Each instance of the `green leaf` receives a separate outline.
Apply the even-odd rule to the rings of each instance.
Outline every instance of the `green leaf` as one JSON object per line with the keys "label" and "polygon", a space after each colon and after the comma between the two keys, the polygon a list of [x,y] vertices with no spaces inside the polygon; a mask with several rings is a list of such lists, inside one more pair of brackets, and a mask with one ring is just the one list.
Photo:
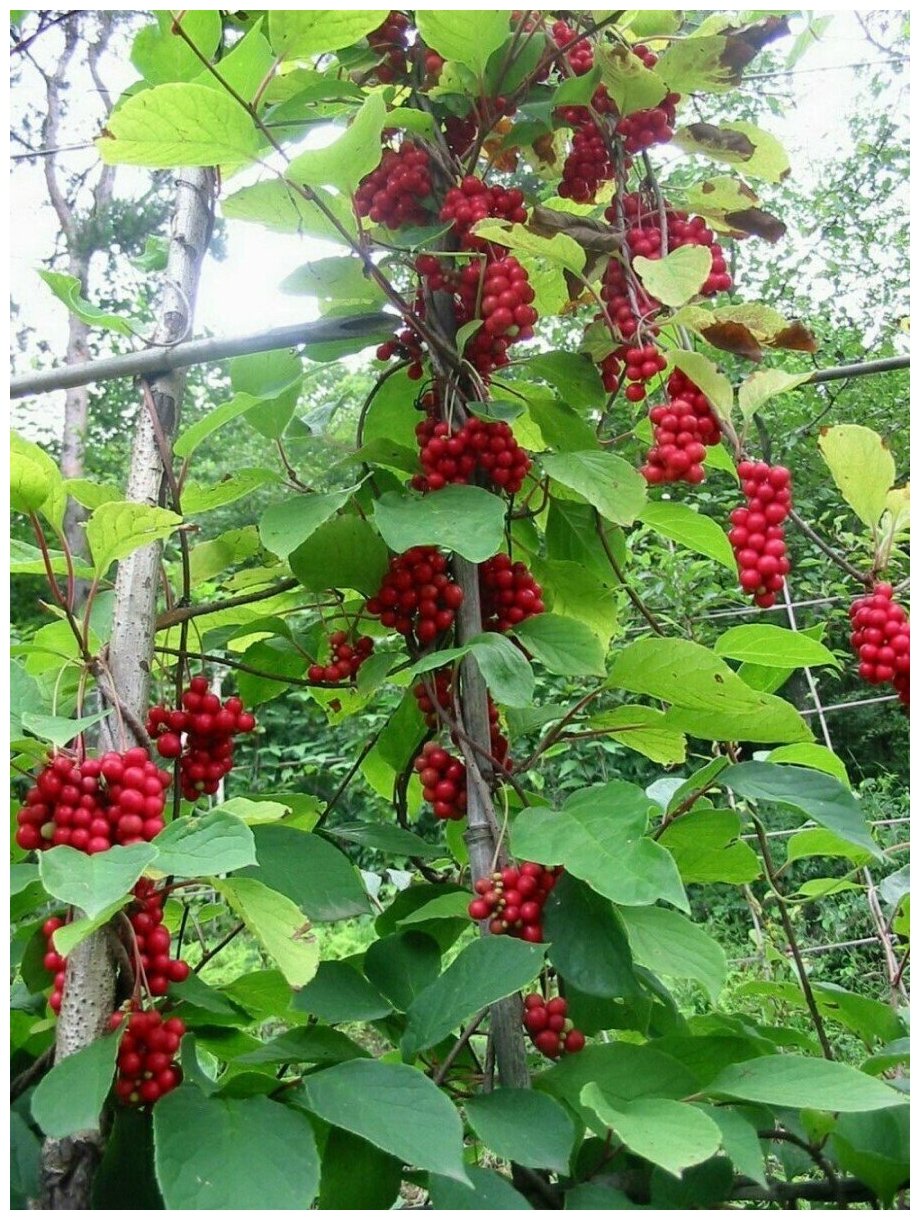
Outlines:
{"label": "green leaf", "polygon": [[350,125],[334,142],[320,149],[312,149],[299,154],[285,171],[285,175],[293,182],[307,185],[312,189],[313,185],[331,186],[342,192],[354,192],[363,178],[378,166],[381,160],[381,131],[387,120],[386,105],[380,93],[372,93],[358,111]]}
{"label": "green leaf", "polygon": [[[153,85],[192,80],[202,74],[202,63],[195,51],[173,28],[172,14],[168,12],[154,12],[155,24],[144,26],[135,37],[131,52],[131,62],[148,83]],[[210,61],[219,47],[221,36],[220,14],[215,11],[187,10],[181,14],[182,30],[202,55]]]}
{"label": "green leaf", "polygon": [[95,572],[99,577],[103,576],[114,561],[124,558],[140,547],[161,541],[170,535],[182,523],[182,518],[173,512],[162,508],[124,501],[116,501],[103,504],[92,513],[86,525],[86,539],[92,555]]}
{"label": "green leaf", "polygon": [[510,34],[508,13],[503,10],[479,10],[473,22],[464,11],[432,11],[425,9],[415,13],[420,38],[445,59],[460,62],[481,77],[491,54],[507,40]]}
{"label": "green leaf", "polygon": [[100,1038],[58,1062],[36,1087],[31,1101],[32,1117],[50,1139],[60,1139],[84,1131],[97,1129],[100,1115],[113,1079],[119,1036],[109,1036]]}
{"label": "green leaf", "polygon": [[400,927],[427,923],[433,920],[460,918],[468,919],[467,909],[469,902],[469,894],[465,891],[455,891],[445,894],[440,894],[397,921]]}
{"label": "green leaf", "polygon": [[533,807],[520,812],[512,827],[511,842],[515,856],[549,865],[563,865],[567,871],[587,882],[593,890],[621,905],[649,905],[661,898],[686,910],[688,905],[674,862],[666,850],[645,835],[653,804],[638,787],[620,780],[583,789],[569,797],[560,811]]}
{"label": "green leaf", "polygon": [[744,175],[778,184],[789,175],[790,169],[788,156],[776,137],[747,121],[723,121],[716,126],[705,122],[692,123],[676,132],[673,141],[673,145],[686,152],[700,154],[714,160],[743,167]]}
{"label": "green leaf", "polygon": [[799,764],[812,769],[826,772],[834,777],[847,787],[851,787],[850,781],[842,760],[834,753],[826,747],[815,744],[803,744],[779,747],[767,754],[766,762]]}
{"label": "green leaf", "polygon": [[764,404],[774,397],[797,387],[809,381],[813,375],[812,371],[801,373],[789,373],[784,370],[775,368],[755,371],[744,380],[738,390],[738,400],[740,411],[745,422],[750,422],[756,412],[760,410]]}
{"label": "green leaf", "polygon": [[[194,78],[195,82],[213,89],[225,89],[229,86],[246,101],[252,102],[256,99],[261,83],[272,73],[274,58],[270,45],[261,31],[262,19],[260,18],[220,61],[217,67],[221,79],[204,69]],[[186,18],[193,13],[187,12],[182,22],[184,27]]]}
{"label": "green leaf", "polygon": [[579,494],[613,524],[629,525],[638,517],[646,501],[646,484],[641,475],[627,462],[613,454],[605,451],[586,451],[543,455],[541,461],[546,472],[553,480]]}
{"label": "green leaf", "polygon": [[367,914],[370,908],[367,896],[356,869],[344,854],[321,837],[286,825],[256,825],[253,832],[258,865],[241,875],[255,878],[295,902],[313,922],[331,922]]}
{"label": "green leaf", "polygon": [[39,854],[39,871],[43,885],[50,895],[69,905],[75,906],[91,917],[127,895],[147,867],[157,856],[156,848],[147,842],[125,846],[116,845],[105,852],[90,855],[66,845],[56,846]]}
{"label": "green leaf", "polygon": [[507,1177],[495,1170],[474,1166],[466,1168],[472,1186],[466,1186],[447,1178],[432,1174],[429,1178],[429,1189],[431,1205],[435,1210],[469,1210],[489,1214],[498,1210],[532,1210],[532,1205],[512,1185]]}
{"label": "green leaf", "polygon": [[29,1201],[38,1198],[41,1188],[41,1143],[31,1126],[17,1110],[10,1112],[10,1210],[29,1210]]}
{"label": "green leaf", "polygon": [[518,222],[508,226],[506,222],[495,220],[484,220],[474,224],[472,231],[480,239],[502,245],[517,254],[530,255],[577,275],[581,273],[585,264],[585,251],[573,238],[563,233],[557,233],[548,238],[535,233]]}
{"label": "green leaf", "polygon": [[[555,559],[531,561],[531,569],[535,577],[551,598],[551,610],[554,615],[577,621],[585,625],[605,644],[610,638],[616,626],[618,606],[616,591],[590,568],[575,561]],[[608,574],[614,579],[608,564]]]}
{"label": "green leaf", "polygon": [[739,816],[730,809],[703,809],[691,810],[673,821],[658,840],[673,856],[681,877],[685,884],[722,882],[732,884],[746,884],[760,876],[763,869],[758,855],[748,844],[740,841],[741,826]]}
{"label": "green leaf", "polygon": [[471,639],[468,643],[491,694],[496,701],[514,706],[524,706],[532,701],[534,689],[534,676],[530,664],[517,647],[505,637],[494,632],[485,632]]}
{"label": "green leaf", "polygon": [[79,944],[97,929],[105,924],[121,909],[127,904],[131,897],[129,893],[114,901],[92,917],[75,919],[54,933],[53,941],[56,951],[65,957]]}
{"label": "green leaf", "polygon": [[324,1145],[318,1211],[333,1210],[363,1214],[365,1210],[389,1210],[397,1202],[402,1182],[402,1164],[370,1143],[340,1128],[333,1127],[329,1129]]}
{"label": "green leaf", "polygon": [[211,884],[226,900],[278,966],[292,987],[302,987],[315,975],[319,961],[319,948],[300,909],[288,898],[251,878],[238,877],[231,879],[214,879]]}
{"label": "green leaf", "polygon": [[[356,235],[356,226],[353,212],[346,197],[333,195],[319,187],[314,192],[318,202],[306,199],[289,184],[279,179],[270,179],[241,189],[222,201],[222,209],[225,217],[259,223],[271,231],[282,233],[294,233],[306,237],[315,237],[342,245],[345,240],[341,231],[329,217],[329,212],[348,234]],[[387,329],[382,325],[379,339],[368,337],[368,344],[387,338]]]}
{"label": "green leaf", "polygon": [[665,721],[665,715],[659,710],[639,705],[629,705],[615,708],[592,716],[587,722],[587,727],[594,731],[603,731],[616,741],[663,765],[672,765],[684,762],[686,758],[686,739],[683,733],[670,727]]}
{"label": "green leaf", "polygon": [[222,809],[215,809],[203,815],[178,819],[169,824],[153,841],[158,853],[153,865],[160,874],[192,878],[233,871],[256,863],[255,841],[251,830],[241,819]]}
{"label": "green leaf", "polygon": [[382,852],[392,856],[427,858],[436,858],[445,854],[440,845],[427,842],[417,835],[398,826],[383,823],[353,822],[325,828],[328,834],[360,845],[370,850]]}
{"label": "green leaf", "polygon": [[73,720],[64,717],[48,716],[24,711],[21,717],[21,727],[39,739],[50,742],[58,748],[62,748],[87,729],[111,715],[111,708],[103,712]]}
{"label": "green leaf", "polygon": [[596,1122],[592,1112],[581,1103],[582,1091],[587,1084],[596,1084],[614,1106],[643,1097],[665,1097],[677,1099],[693,1094],[700,1087],[693,1074],[675,1058],[657,1051],[650,1045],[634,1045],[621,1040],[587,1046],[579,1054],[567,1056],[550,1069],[535,1077],[534,1087],[555,1097],[572,1108],[587,1126]]}
{"label": "green leaf", "polygon": [[590,1084],[581,1093],[581,1101],[597,1115],[602,1125],[612,1130],[631,1152],[679,1177],[686,1167],[705,1161],[720,1149],[722,1137],[720,1129],[708,1115],[691,1105],[665,1098],[640,1098],[630,1102],[612,1102],[598,1085]]}
{"label": "green leaf", "polygon": [[691,506],[673,501],[650,501],[645,505],[638,519],[663,536],[715,561],[733,573],[737,572],[737,566],[731,546],[723,529],[711,518],[704,515]]}
{"label": "green leaf", "polygon": [[332,518],[314,530],[309,539],[290,554],[289,563],[293,573],[305,588],[315,593],[331,588],[352,589],[369,596],[376,592],[388,564],[387,545],[366,521],[356,516],[340,516]]}
{"label": "green leaf", "polygon": [[235,395],[231,400],[211,410],[181,433],[173,447],[174,454],[183,459],[190,457],[202,442],[226,424],[259,406],[262,400],[249,394],[241,393]]}
{"label": "green leaf", "polygon": [[730,419],[733,408],[733,392],[731,383],[727,377],[719,371],[715,364],[702,353],[676,348],[668,353],[668,367],[681,370],[706,396],[718,415],[725,419]]}
{"label": "green leaf", "polygon": [[804,829],[788,839],[786,862],[790,863],[803,859],[818,857],[842,857],[860,865],[868,864],[872,858],[870,853],[840,837],[832,832],[821,827]]}
{"label": "green leaf", "polygon": [[262,515],[259,522],[259,533],[263,546],[281,559],[285,559],[300,546],[347,502],[358,487],[351,487],[334,493],[297,496],[270,506]]}
{"label": "green leaf", "polygon": [[846,424],[822,429],[818,441],[819,449],[839,490],[860,521],[871,528],[877,526],[885,509],[888,492],[895,482],[895,461],[888,445],[875,431],[860,425]]}
{"label": "green leaf", "polygon": [[199,84],[176,83],[157,86],[129,97],[108,116],[104,135],[97,138],[96,145],[105,164],[128,164],[157,168],[224,165],[234,167],[256,160],[260,149],[260,136],[250,116],[230,95]]}
{"label": "green leaf", "polygon": [[609,49],[599,47],[595,54],[601,69],[601,78],[609,94],[616,103],[620,115],[626,115],[654,107],[665,97],[668,87],[664,80],[655,72],[647,68],[639,57],[633,54],[628,46],[614,46]]}
{"label": "green leaf", "polygon": [[560,351],[539,353],[529,358],[524,365],[523,372],[524,376],[535,376],[549,382],[559,393],[564,401],[579,411],[594,411],[604,402],[606,395],[596,365],[583,353]]}
{"label": "green leaf", "polygon": [[350,963],[342,961],[326,961],[321,963],[315,977],[296,995],[293,1006],[298,1011],[307,1012],[321,1020],[334,1024],[342,1022],[369,1021],[388,1016],[392,1011],[390,1003]]}
{"label": "green leaf", "polygon": [[37,273],[59,300],[63,302],[70,312],[87,325],[129,336],[133,333],[129,324],[122,318],[94,306],[82,296],[82,286],[78,277],[52,271],[41,270]]}
{"label": "green leaf", "polygon": [[12,504],[15,510],[28,513],[40,508],[44,517],[59,531],[62,527],[67,501],[63,478],[55,462],[37,445],[11,430],[10,435],[10,476]]}
{"label": "green leaf", "polygon": [[526,620],[513,628],[515,636],[527,651],[551,672],[571,676],[594,675],[601,676],[605,673],[606,651],[604,643],[585,623],[553,614],[543,613]]}
{"label": "green leaf", "polygon": [[398,553],[420,545],[439,546],[456,552],[472,562],[480,563],[491,557],[501,548],[504,536],[504,503],[500,498],[476,486],[450,485],[435,493],[424,497],[401,495],[395,492],[387,492],[374,504],[374,522],[389,548]]}
{"label": "green leaf", "polygon": [[441,953],[437,942],[425,933],[409,929],[374,941],[367,949],[364,959],[364,972],[369,981],[402,1012],[406,1012],[416,997],[437,979],[441,968]]}
{"label": "green leaf", "polygon": [[870,1076],[842,1063],[790,1054],[761,1057],[727,1066],[708,1087],[707,1092],[715,1096],[726,1096],[773,1106],[845,1112],[878,1110],[903,1104],[903,1094]]}
{"label": "green leaf", "polygon": [[323,1120],[357,1135],[408,1164],[464,1182],[468,1181],[463,1166],[461,1120],[453,1104],[426,1076],[411,1067],[372,1060],[354,1060],[311,1075],[302,1084],[306,1105]]}
{"label": "green leaf", "polygon": [[539,973],[543,963],[544,947],[508,937],[488,936],[474,941],[465,947],[444,973],[416,997],[408,1009],[406,1029],[401,1042],[403,1055],[410,1057],[439,1042],[482,1008],[523,988]]}
{"label": "green leaf", "polygon": [[[870,1048],[873,1044],[890,1042],[904,1035],[906,1031],[904,1023],[897,1013],[886,1003],[845,989],[833,983],[812,981],[811,988],[814,1000],[821,1015],[827,1020],[838,1023],[853,1032]],[[741,994],[761,997],[765,996],[782,1004],[807,1012],[809,1004],[797,982],[753,982],[741,985]]]}
{"label": "green leaf", "polygon": [[700,983],[714,1006],[716,1005],[727,974],[727,959],[722,946],[704,930],[679,913],[656,906],[618,908],[625,923],[635,961],[656,973],[678,978],[690,978]]}
{"label": "green leaf", "polygon": [[722,35],[702,35],[698,33],[693,36],[671,40],[656,66],[656,70],[674,92],[683,94],[695,92],[724,92],[738,81],[738,71],[727,54],[728,40]]}
{"label": "green leaf", "polygon": [[301,1063],[327,1065],[355,1058],[367,1057],[369,1053],[339,1030],[319,1025],[312,1025],[304,1028],[288,1030],[252,1051],[238,1057],[235,1062],[239,1064],[250,1065],[273,1063]]}
{"label": "green leaf", "polygon": [[[316,298],[325,305],[339,307],[346,305],[369,310],[379,308],[387,298],[377,283],[368,277],[363,261],[353,254],[319,259],[306,263],[287,276],[281,284],[282,292],[294,294],[305,294]],[[378,142],[376,158],[380,159],[380,147]]]}
{"label": "green leaf", "polygon": [[839,663],[829,649],[819,641],[787,628],[766,624],[736,626],[723,633],[712,647],[716,655],[765,666],[781,668],[832,665],[839,668]]}
{"label": "green leaf", "polygon": [[880,860],[884,856],[872,839],[860,806],[851,791],[830,775],[802,767],[760,762],[747,762],[728,767],[720,774],[720,781],[737,795],[749,800],[767,802],[793,808],[850,842],[862,847]]}
{"label": "green leaf", "polygon": [[301,1210],[310,1208],[319,1186],[319,1163],[312,1126],[305,1114],[261,1096],[235,1099],[207,1097],[195,1087],[183,1086],[160,1100],[153,1111],[156,1174],[167,1209],[174,1210]]}
{"label": "green leaf", "polygon": [[699,293],[710,273],[713,255],[707,246],[683,246],[658,259],[636,256],[633,260],[633,266],[648,293],[665,305],[677,307],[686,303]]}
{"label": "green leaf", "polygon": [[384,22],[388,15],[387,10],[270,10],[269,15],[269,38],[276,55],[288,60],[309,59],[321,54],[349,47]]}
{"label": "green leaf", "polygon": [[473,1096],[466,1101],[464,1107],[469,1124],[482,1143],[499,1157],[514,1163],[562,1174],[567,1174],[576,1134],[572,1120],[562,1106],[550,1097],[530,1089],[499,1088],[490,1093]]}
{"label": "green leaf", "polygon": [[703,646],[688,641],[672,639],[644,639],[628,645],[618,653],[607,684],[672,703],[668,722],[696,736],[733,740],[776,742],[810,740],[813,735],[795,708],[778,698],[753,691],[724,662]]}
{"label": "green leaf", "polygon": [[543,925],[545,938],[550,942],[549,959],[566,981],[586,994],[608,998],[640,995],[641,990],[633,970],[633,959],[623,921],[610,902],[573,876],[562,874],[544,907]]}
{"label": "green leaf", "polygon": [[909,1137],[909,1107],[905,1105],[887,1110],[865,1113],[846,1114],[839,1118],[830,1138],[830,1144],[837,1162],[842,1170],[855,1176],[874,1191],[885,1207],[892,1207],[896,1192],[908,1183],[910,1158]]}

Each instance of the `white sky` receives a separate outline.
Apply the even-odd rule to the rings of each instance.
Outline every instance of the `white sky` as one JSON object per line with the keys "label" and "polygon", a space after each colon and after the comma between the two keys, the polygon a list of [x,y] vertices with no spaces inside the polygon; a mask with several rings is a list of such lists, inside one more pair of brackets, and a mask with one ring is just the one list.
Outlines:
{"label": "white sky", "polygon": [[[208,259],[199,294],[196,333],[242,334],[315,316],[310,299],[280,293],[278,285],[295,267],[332,249],[322,243],[270,233],[256,225],[227,221],[227,258],[221,263]],[[857,91],[849,65],[885,59],[883,54],[868,44],[852,9],[837,11],[821,42],[811,47],[793,75],[794,105],[783,117],[764,111],[760,123],[779,138],[791,156],[794,177],[806,186],[819,178],[824,167],[839,158],[849,141],[845,118],[851,111]],[[21,321],[34,326],[56,353],[63,353],[66,341],[66,312],[36,276],[35,269],[47,264],[53,245],[57,221],[46,199],[44,177],[34,161],[15,161],[11,181],[11,205],[14,239],[11,250],[11,296],[21,307]],[[66,132],[66,143],[84,142],[96,134],[92,116],[99,111],[84,111],[74,102],[74,129]],[[10,98],[14,117],[25,100],[41,103],[44,89],[32,70]],[[115,94],[137,78],[131,64],[108,58],[105,78]],[[68,164],[91,165],[93,152],[61,154],[72,159]],[[28,415],[19,408],[13,417],[26,426]],[[47,397],[41,407],[45,420],[53,400]],[[792,23],[795,33],[804,27],[800,18]],[[793,39],[774,45],[788,51]],[[133,170],[118,169],[123,182]],[[712,164],[699,159],[701,174]],[[74,89],[90,83],[75,79]],[[777,248],[776,258],[783,259],[782,247]],[[231,182],[231,190],[246,179]],[[830,10],[817,10],[816,17]]]}

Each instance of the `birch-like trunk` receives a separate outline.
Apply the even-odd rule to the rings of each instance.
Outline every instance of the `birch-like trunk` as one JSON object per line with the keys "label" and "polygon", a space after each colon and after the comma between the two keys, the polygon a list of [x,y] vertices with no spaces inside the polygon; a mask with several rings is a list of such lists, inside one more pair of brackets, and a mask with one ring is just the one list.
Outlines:
{"label": "birch-like trunk", "polygon": [[[142,722],[148,705],[160,552],[159,543],[139,549],[118,564],[112,634],[108,651],[108,665],[119,701]],[[213,215],[214,177],[210,169],[191,169],[180,172],[157,336],[158,343],[172,343],[190,328],[203,259],[210,239]],[[64,998],[57,1025],[56,1063],[85,1047],[104,1034],[115,1003],[116,971],[108,928],[87,937],[68,957]],[[42,1208],[48,1210],[89,1209],[93,1176],[105,1139],[99,1124],[68,1139],[45,1141],[42,1169]],[[141,397],[125,499],[154,506],[160,502],[163,483],[163,462],[148,407]],[[162,433],[168,444],[175,434],[185,382],[185,371],[171,373],[152,380],[150,386]],[[122,723],[117,715],[109,719]]]}

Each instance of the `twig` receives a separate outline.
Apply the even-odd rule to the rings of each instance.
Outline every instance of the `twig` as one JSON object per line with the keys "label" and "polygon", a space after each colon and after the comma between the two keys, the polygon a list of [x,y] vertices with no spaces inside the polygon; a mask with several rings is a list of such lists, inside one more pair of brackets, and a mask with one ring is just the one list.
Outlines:
{"label": "twig", "polygon": [[155,629],[159,632],[193,618],[268,599],[297,587],[299,583],[296,578],[290,578],[268,588],[225,599],[190,606],[178,607],[174,610],[165,612],[157,618]]}
{"label": "twig", "polygon": [[55,1048],[53,1042],[32,1063],[11,1081],[10,1090],[11,1103],[16,1101],[33,1083],[45,1075],[53,1065]]}
{"label": "twig", "polygon": [[231,942],[240,932],[244,930],[245,923],[241,921],[215,946],[206,952],[194,968],[194,973],[199,973],[203,968],[207,964]]}
{"label": "twig", "polygon": [[610,565],[630,600],[655,633],[661,636],[665,635],[663,628],[638,594],[629,583],[623,570],[611,548],[605,534],[600,514],[595,509],[595,528],[604,551]]}
{"label": "twig", "polygon": [[432,1078],[434,1085],[441,1085],[454,1061],[484,1020],[489,1008],[483,1008],[471,1020],[463,1030],[440,1065]]}

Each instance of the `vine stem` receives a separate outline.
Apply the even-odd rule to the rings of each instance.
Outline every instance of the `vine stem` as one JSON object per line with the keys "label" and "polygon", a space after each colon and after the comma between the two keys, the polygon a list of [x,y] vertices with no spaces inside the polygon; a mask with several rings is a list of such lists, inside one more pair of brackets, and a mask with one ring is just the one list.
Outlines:
{"label": "vine stem", "polygon": [[600,514],[595,509],[595,528],[603,549],[612,569],[630,600],[655,633],[660,636],[666,635],[663,628],[638,594],[629,583],[621,566],[610,546],[605,534]]}
{"label": "vine stem", "polygon": [[801,989],[820,1043],[825,1058],[833,1061],[834,1055],[827,1034],[825,1025],[816,1001],[789,913],[785,897],[777,886],[777,875],[765,830],[759,819],[752,815],[752,819],[770,887],[777,901],[781,921],[795,963]]}

